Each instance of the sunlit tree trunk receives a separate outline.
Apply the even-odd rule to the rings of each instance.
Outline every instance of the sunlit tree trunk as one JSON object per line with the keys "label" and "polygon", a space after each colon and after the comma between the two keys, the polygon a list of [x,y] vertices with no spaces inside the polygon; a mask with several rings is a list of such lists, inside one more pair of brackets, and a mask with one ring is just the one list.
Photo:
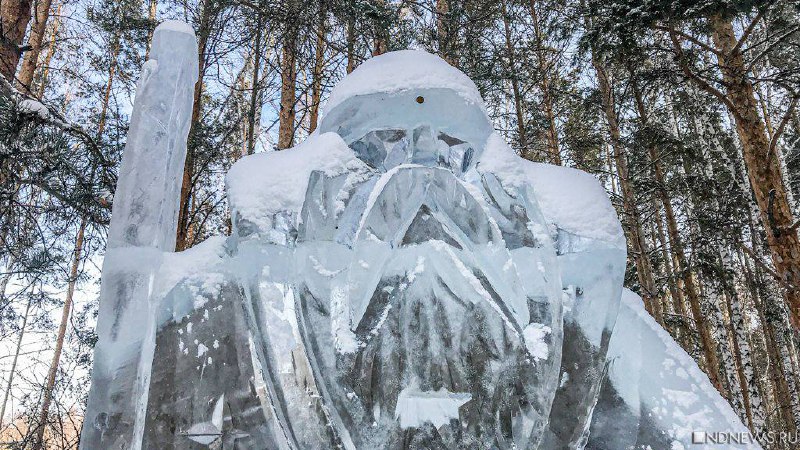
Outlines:
{"label": "sunlit tree trunk", "polygon": [[31,18],[31,0],[4,0],[0,2],[0,30],[2,30],[0,37],[0,75],[9,81],[13,80],[22,51],[22,46],[28,24]]}
{"label": "sunlit tree trunk", "polygon": [[81,222],[76,239],[66,296],[62,310],[61,321],[59,327],[53,356],[48,373],[46,384],[44,389],[39,421],[37,427],[37,431],[34,445],[34,449],[39,450],[43,448],[44,442],[44,434],[48,421],[48,415],[64,342],[67,327],[72,308],[75,287],[78,276],[78,271],[82,257],[82,253],[84,238],[87,222],[84,217]]}
{"label": "sunlit tree trunk", "polygon": [[199,141],[199,131],[203,105],[204,79],[207,62],[207,46],[211,31],[211,24],[217,7],[216,0],[204,0],[201,6],[200,20],[197,32],[198,46],[198,69],[199,76],[194,90],[192,116],[181,188],[179,207],[178,226],[176,237],[176,251],[184,250],[192,245],[192,234],[191,211],[195,179],[195,154]]}
{"label": "sunlit tree trunk", "polygon": [[374,40],[373,47],[372,56],[378,56],[387,52],[388,50],[388,45],[389,33],[384,19],[382,15],[386,7],[386,0],[374,0],[376,10],[380,11],[381,13],[373,25]]}
{"label": "sunlit tree trunk", "polygon": [[522,96],[516,69],[517,59],[511,31],[510,23],[511,19],[509,16],[506,4],[506,0],[501,0],[500,4],[503,21],[505,42],[508,64],[507,68],[511,83],[517,124],[517,135],[521,156],[527,159],[531,159],[526,130],[526,123],[523,110]]}
{"label": "sunlit tree trunk", "polygon": [[714,44],[719,53],[719,65],[726,88],[727,105],[732,111],[741,143],[748,174],[763,225],[766,231],[767,242],[775,269],[784,282],[785,292],[792,322],[796,329],[800,329],[800,257],[800,242],[782,176],[780,158],[775,151],[775,140],[770,140],[766,131],[766,125],[760,116],[752,84],[747,76],[747,68],[731,22],[720,15],[714,15],[709,20]]}
{"label": "sunlit tree trunk", "polygon": [[48,50],[44,60],[41,66],[41,74],[38,80],[38,84],[36,90],[36,97],[43,98],[48,81],[50,65],[52,59],[55,53],[57,45],[57,39],[61,23],[61,13],[63,5],[63,2],[59,2],[53,20],[51,21],[52,25],[49,39]]}
{"label": "sunlit tree trunk", "polygon": [[536,0],[530,0],[530,4],[531,18],[534,29],[534,43],[536,47],[536,61],[538,68],[538,74],[540,78],[540,86],[542,93],[542,105],[544,114],[547,121],[547,129],[546,133],[547,143],[547,151],[549,159],[552,164],[560,165],[562,164],[559,141],[551,89],[550,70],[551,72],[551,63],[546,53],[544,37],[540,25],[540,10]]}
{"label": "sunlit tree trunk", "polygon": [[28,42],[29,50],[25,52],[17,79],[18,86],[23,90],[30,91],[31,85],[37,66],[46,29],[46,25],[50,16],[51,0],[36,0],[36,13],[34,17],[34,21],[31,25],[30,29]]}
{"label": "sunlit tree trunk", "polygon": [[[676,269],[681,279],[699,334],[705,357],[708,367],[709,377],[720,392],[724,395],[726,391],[717,375],[720,366],[716,351],[717,347],[724,344],[720,339],[714,339],[709,330],[708,316],[703,309],[702,300],[688,261],[670,198],[665,188],[666,183],[658,149],[653,145],[649,145],[648,151],[656,184],[656,192],[664,210],[671,250],[676,264]],[[649,117],[644,100],[634,78],[632,84],[634,97],[640,121],[646,127],[649,123]]]}
{"label": "sunlit tree trunk", "polygon": [[325,1],[321,1],[316,33],[315,58],[314,70],[313,71],[311,109],[309,123],[309,132],[313,132],[317,128],[318,124],[322,90],[322,82],[324,65],[326,26],[326,20],[327,10]]}
{"label": "sunlit tree trunk", "polygon": [[450,17],[450,0],[436,0],[436,29],[437,33],[439,56],[451,65],[458,67],[454,57],[453,40],[453,32],[452,21]]}
{"label": "sunlit tree trunk", "polygon": [[296,94],[297,64],[296,65],[297,51],[297,30],[294,26],[290,26],[285,32],[284,40],[282,49],[281,66],[281,87],[278,140],[277,149],[280,150],[292,147],[294,143],[295,126],[296,110],[295,112]]}
{"label": "sunlit tree trunk", "polygon": [[623,146],[620,140],[620,130],[614,106],[614,101],[609,78],[606,69],[593,52],[592,63],[597,76],[602,106],[609,132],[613,159],[616,167],[625,215],[626,229],[631,248],[641,290],[640,294],[648,311],[658,322],[663,324],[663,319],[658,300],[656,299],[652,265],[649,259],[649,252],[636,203],[636,195],[629,175],[627,160]]}
{"label": "sunlit tree trunk", "polygon": [[[149,0],[148,7],[148,19],[151,24],[155,23],[156,16],[158,5],[158,0]],[[155,32],[155,27],[151,26],[148,32],[146,49],[144,61],[148,59],[152,41],[154,30]]]}
{"label": "sunlit tree trunk", "polygon": [[354,4],[350,4],[347,9],[346,28],[345,32],[346,36],[346,58],[347,62],[346,69],[347,74],[351,73],[357,65],[355,50],[356,35],[355,34],[355,15]]}
{"label": "sunlit tree trunk", "polygon": [[253,154],[255,150],[257,127],[257,120],[260,104],[259,100],[260,78],[260,73],[262,46],[262,28],[263,24],[261,12],[259,10],[256,26],[256,35],[254,40],[253,53],[253,69],[251,87],[251,93],[249,109],[247,117],[248,121],[247,137],[246,142],[248,155]]}

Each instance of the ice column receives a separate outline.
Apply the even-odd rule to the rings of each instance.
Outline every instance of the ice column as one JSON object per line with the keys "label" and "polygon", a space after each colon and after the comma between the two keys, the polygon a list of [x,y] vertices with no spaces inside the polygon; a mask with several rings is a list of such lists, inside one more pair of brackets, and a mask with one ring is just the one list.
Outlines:
{"label": "ice column", "polygon": [[81,440],[81,450],[140,449],[153,352],[155,328],[153,313],[158,298],[153,298],[153,288],[163,252],[173,251],[175,244],[180,190],[192,109],[194,86],[198,78],[197,47],[194,32],[186,23],[166,20],[155,29],[149,59],[144,65],[138,82],[134,107],[116,190],[105,258],[103,266],[97,334],[99,339],[95,349],[92,382]]}

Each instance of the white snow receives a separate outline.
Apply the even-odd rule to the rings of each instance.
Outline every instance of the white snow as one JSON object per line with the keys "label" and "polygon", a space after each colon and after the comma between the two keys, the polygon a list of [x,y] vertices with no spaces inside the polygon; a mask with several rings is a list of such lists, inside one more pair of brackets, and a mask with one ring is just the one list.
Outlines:
{"label": "white snow", "polygon": [[203,287],[205,291],[213,292],[213,285],[219,283],[223,277],[217,273],[211,273],[210,269],[222,261],[226,257],[225,246],[226,238],[222,236],[214,236],[191,248],[177,253],[165,252],[154,292],[156,298],[162,298],[182,280],[191,277],[204,277]]}
{"label": "white snow", "polygon": [[47,120],[50,116],[49,109],[41,103],[35,100],[30,99],[26,99],[21,101],[18,106],[21,113],[27,114],[35,114],[39,116],[42,120]]}
{"label": "white snow", "polygon": [[312,171],[319,170],[330,176],[340,175],[349,171],[366,169],[366,165],[360,161],[342,139],[336,133],[325,133],[320,135],[313,134],[302,143],[290,149],[260,153],[242,158],[231,167],[226,178],[227,192],[231,210],[237,212],[262,227],[270,227],[270,218],[276,213],[285,210],[299,215]]}
{"label": "white snow", "polygon": [[427,422],[437,428],[449,423],[451,419],[459,419],[458,409],[472,399],[470,393],[452,393],[443,388],[437,391],[420,391],[416,380],[402,390],[398,396],[395,417],[399,419],[401,428],[418,427]]}
{"label": "white snow", "polygon": [[335,107],[351,97],[377,93],[395,93],[408,90],[437,88],[452,89],[468,102],[479,106],[485,110],[481,96],[473,81],[463,73],[435,55],[419,50],[402,50],[388,53],[369,59],[340,81],[331,93],[325,108],[326,113],[332,111]]}
{"label": "white snow", "polygon": [[608,195],[596,178],[585,172],[570,168],[528,161],[518,156],[496,131],[490,138],[478,164],[478,171],[494,173],[501,181],[506,188],[522,188],[527,185],[532,186],[543,215],[546,221],[564,230],[577,235],[610,243],[619,248],[625,248],[625,238],[615,210],[611,204]]}
{"label": "white snow", "polygon": [[[613,361],[609,373],[609,379],[626,403],[637,411],[641,402],[641,415],[648,415],[675,440],[686,445],[691,445],[691,435],[693,431],[748,433],[746,429],[729,405],[719,394],[692,358],[679,347],[668,333],[647,313],[639,296],[625,288],[622,297],[619,316],[609,348],[608,358]],[[757,444],[734,447],[760,449]]]}
{"label": "white snow", "polygon": [[154,33],[158,33],[161,31],[173,31],[190,34],[194,35],[194,30],[190,25],[185,22],[178,20],[165,20],[159,24],[156,28]]}
{"label": "white snow", "polygon": [[545,325],[538,323],[530,323],[523,331],[526,348],[535,361],[543,360],[547,360],[549,353],[546,337],[551,333],[551,328]]}

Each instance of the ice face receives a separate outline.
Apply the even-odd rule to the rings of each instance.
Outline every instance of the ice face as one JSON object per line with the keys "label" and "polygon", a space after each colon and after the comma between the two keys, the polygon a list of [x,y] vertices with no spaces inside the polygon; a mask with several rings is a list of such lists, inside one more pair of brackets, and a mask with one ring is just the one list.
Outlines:
{"label": "ice face", "polygon": [[[481,106],[465,101],[463,97],[451,90],[439,88],[406,90],[391,94],[380,93],[357,96],[343,101],[323,118],[320,128],[321,132],[335,132],[366,162],[378,170],[387,170],[401,163],[413,163],[427,165],[449,165],[467,162],[461,168],[453,167],[464,173],[478,158],[492,132],[491,124]],[[471,148],[472,154],[464,161],[466,148]]]}
{"label": "ice face", "polygon": [[152,286],[164,251],[172,251],[175,244],[179,193],[191,113],[193,89],[197,79],[196,42],[192,30],[170,23],[155,30],[151,52],[137,85],[137,94],[119,176],[103,269],[92,383],[81,440],[81,449],[140,448],[144,424],[144,408],[147,396],[154,339],[154,327]]}
{"label": "ice face", "polygon": [[[493,131],[474,83],[434,55],[409,51],[390,53],[369,61],[344,79],[334,91],[319,130],[296,148],[244,157],[227,174],[227,191],[233,219],[233,236],[214,238],[180,254],[163,253],[172,247],[175,224],[162,218],[174,217],[173,203],[155,195],[160,182],[169,193],[178,175],[152,180],[138,166],[150,161],[137,142],[162,142],[133,123],[126,157],[140,161],[123,176],[105,264],[95,378],[82,448],[274,448],[281,449],[594,448],[608,450],[638,445],[665,449],[688,443],[685,432],[693,427],[736,429],[737,419],[708,385],[701,372],[641,310],[629,294],[619,309],[626,256],[621,225],[602,186],[588,173],[523,160]],[[148,62],[135,111],[162,111],[162,99],[145,96],[165,66]],[[179,83],[172,114],[183,116],[188,84]],[[109,316],[112,289],[123,313]],[[151,195],[123,193],[140,182]],[[179,33],[182,26],[167,26],[158,33]],[[125,242],[118,252],[110,242]],[[134,117],[147,120],[145,112],[135,112]],[[163,167],[172,167],[173,153]]]}

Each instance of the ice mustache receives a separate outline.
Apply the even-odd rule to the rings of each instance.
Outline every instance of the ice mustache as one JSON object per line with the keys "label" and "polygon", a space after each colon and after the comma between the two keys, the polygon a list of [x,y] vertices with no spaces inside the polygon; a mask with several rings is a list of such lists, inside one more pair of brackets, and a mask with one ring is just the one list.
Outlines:
{"label": "ice mustache", "polygon": [[403,164],[415,164],[431,167],[443,167],[448,168],[457,175],[462,174],[467,171],[473,162],[475,152],[471,144],[460,139],[438,131],[432,130],[430,126],[425,125],[410,129],[385,129],[372,131],[349,145],[359,158],[371,167],[383,172]]}

